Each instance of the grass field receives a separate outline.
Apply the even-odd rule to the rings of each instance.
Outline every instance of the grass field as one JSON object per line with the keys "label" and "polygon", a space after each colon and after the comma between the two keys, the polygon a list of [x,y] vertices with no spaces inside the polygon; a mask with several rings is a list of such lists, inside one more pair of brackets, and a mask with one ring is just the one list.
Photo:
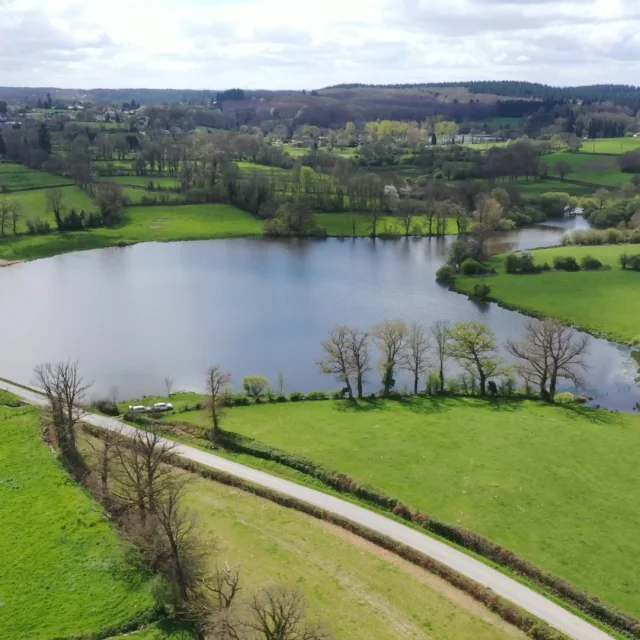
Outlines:
{"label": "grass field", "polygon": [[[636,507],[640,492],[635,454],[640,446],[640,417],[584,408],[566,408],[530,401],[502,401],[498,406],[476,399],[420,399],[397,402],[378,401],[354,408],[343,402],[305,402],[231,409],[225,418],[225,428],[312,459],[379,488],[413,506],[484,535],[622,609],[640,615],[640,594],[636,588],[636,566],[629,559],[640,555],[640,540],[635,533],[640,525],[640,514]],[[178,420],[204,425],[203,412],[176,413]]]}
{"label": "grass field", "polygon": [[[640,245],[615,245],[611,246],[569,246],[533,251],[537,264],[552,263],[555,256],[575,256],[578,260],[587,255],[597,257],[604,264],[612,266],[611,270],[570,272],[552,271],[530,276],[504,274],[504,256],[497,256],[490,261],[499,274],[482,280],[491,287],[491,297],[508,304],[536,314],[556,317],[598,333],[620,342],[631,342],[640,337],[640,273],[619,268],[619,255],[625,251],[631,254],[640,253]],[[476,278],[461,277],[456,279],[456,289],[469,293],[481,280]]]}
{"label": "grass field", "polygon": [[[5,196],[8,201],[17,201],[21,207],[22,217],[18,225],[19,233],[27,230],[26,219],[39,218],[49,221],[53,228],[55,228],[55,219],[53,213],[49,212],[47,198],[48,189],[33,190],[10,193]],[[63,207],[66,213],[73,207],[79,212],[83,209],[88,212],[97,210],[97,206],[85,192],[76,186],[66,186],[60,188]]]}
{"label": "grass field", "polygon": [[126,563],[124,547],[99,507],[72,481],[40,438],[38,414],[31,408],[11,409],[0,407],[0,556],[3,560],[0,575],[0,637],[4,640],[46,640],[90,634],[137,619],[153,606],[149,578]]}
{"label": "grass field", "polygon": [[631,182],[631,174],[627,174],[620,171],[617,158],[613,156],[592,154],[570,153],[554,153],[543,156],[543,161],[549,165],[550,175],[557,175],[554,166],[557,161],[566,161],[573,167],[573,171],[566,178],[612,187],[618,187],[623,184]]}
{"label": "grass field", "polygon": [[[355,220],[355,236],[370,236],[371,228],[368,217],[364,214],[358,213],[340,213],[338,214],[316,214],[317,223],[326,230],[329,236],[344,237],[351,237],[353,233],[353,223]],[[404,228],[398,219],[391,216],[384,216],[378,220],[377,233],[381,235],[387,234],[404,236]],[[426,233],[427,227],[423,217],[417,215],[412,224],[412,234]],[[458,234],[455,219],[448,219],[447,234]],[[433,231],[435,232],[435,222]]]}
{"label": "grass field", "polygon": [[29,171],[33,171],[27,167],[23,165],[12,163],[8,163],[0,161],[0,177],[4,173],[31,172]]}
{"label": "grass field", "polygon": [[120,243],[131,243],[157,241],[173,241],[258,236],[262,234],[262,222],[247,213],[228,205],[211,204],[203,205],[132,207],[128,210],[123,224],[113,228],[104,228],[66,233],[52,233],[48,235],[9,237],[0,240],[0,258],[10,260],[26,260],[47,257],[65,252],[114,246]]}
{"label": "grass field", "polygon": [[179,182],[177,178],[173,177],[149,175],[150,176],[122,176],[106,177],[102,179],[105,181],[115,182],[124,185],[129,185],[147,187],[152,182],[155,186],[171,188],[179,187]]}
{"label": "grass field", "polygon": [[616,138],[606,139],[586,140],[582,142],[581,153],[594,153],[619,154],[638,149],[640,148],[640,138]]}
{"label": "grass field", "polygon": [[[593,193],[593,189],[583,185],[578,185],[562,181],[558,179],[547,179],[543,180],[519,180],[508,184],[518,190],[525,199],[531,199],[536,198],[545,193],[552,192],[563,192],[575,196],[581,196]],[[503,183],[497,183],[498,187]]]}
{"label": "grass field", "polygon": [[47,172],[32,170],[25,167],[20,167],[20,170],[13,172],[0,168],[0,191],[5,192],[7,191],[12,192],[29,189],[36,189],[71,184],[74,182],[70,179],[55,175]]}
{"label": "grass field", "polygon": [[160,201],[168,198],[170,202],[177,201],[182,198],[182,194],[168,191],[151,191],[139,188],[123,186],[123,192],[133,206],[134,205],[141,203],[144,197],[154,199],[155,198]]}
{"label": "grass field", "polygon": [[129,633],[122,636],[118,636],[112,640],[195,640],[195,634],[181,625],[171,620],[167,620],[161,622],[155,623],[140,631],[133,633]]}

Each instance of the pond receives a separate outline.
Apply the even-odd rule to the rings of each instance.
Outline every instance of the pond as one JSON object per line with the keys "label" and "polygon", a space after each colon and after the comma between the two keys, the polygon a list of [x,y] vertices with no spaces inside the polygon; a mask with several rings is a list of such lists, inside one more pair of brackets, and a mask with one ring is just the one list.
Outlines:
{"label": "pond", "polygon": [[[480,305],[435,283],[434,276],[454,238],[378,240],[360,239],[294,240],[242,239],[169,243],[155,243],[74,253],[0,269],[0,291],[6,306],[0,320],[0,376],[27,384],[33,381],[33,367],[40,362],[79,358],[83,375],[94,382],[94,392],[105,395],[115,386],[121,399],[163,392],[165,375],[175,378],[175,389],[202,390],[207,366],[218,363],[232,374],[237,389],[246,374],[265,375],[275,384],[281,371],[287,391],[339,388],[335,379],[320,374],[316,362],[321,356],[321,343],[331,328],[340,323],[366,328],[381,320],[397,318],[429,325],[442,318],[453,322],[474,319],[487,323],[502,340],[521,337],[526,317],[493,304]],[[640,390],[633,380],[637,367],[628,348],[593,338],[586,389],[596,404],[629,412],[640,399]],[[503,234],[492,240],[492,252],[556,245],[564,232],[585,224],[580,218],[552,225]],[[370,373],[369,391],[379,389],[379,373]],[[399,388],[409,382],[400,375]]]}

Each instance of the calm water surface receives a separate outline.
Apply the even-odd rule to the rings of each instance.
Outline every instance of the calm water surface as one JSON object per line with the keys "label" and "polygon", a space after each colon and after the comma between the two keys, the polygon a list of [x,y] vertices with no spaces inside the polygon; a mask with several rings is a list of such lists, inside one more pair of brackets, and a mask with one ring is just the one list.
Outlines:
{"label": "calm water surface", "polygon": [[[218,363],[233,373],[237,388],[246,374],[263,374],[275,382],[282,371],[287,390],[333,389],[339,386],[332,378],[320,375],[315,364],[321,353],[320,345],[333,325],[346,323],[365,328],[383,319],[400,318],[429,325],[440,319],[459,321],[476,319],[488,324],[502,340],[521,336],[526,317],[493,305],[479,305],[434,283],[434,273],[443,263],[447,247],[453,238],[440,239],[285,241],[246,239],[150,244],[75,253],[0,269],[0,290],[5,306],[0,318],[0,376],[26,383],[32,382],[32,368],[40,362],[79,358],[84,376],[94,381],[97,393],[106,393],[116,385],[120,399],[163,391],[163,377],[171,375],[177,388],[201,390],[207,366]],[[640,400],[640,390],[633,380],[637,368],[627,347],[592,339],[587,391],[601,405],[628,411]],[[499,252],[557,244],[563,232],[585,224],[579,219],[552,226],[507,233],[493,240],[492,251]],[[378,374],[372,371],[370,390],[378,389]],[[399,379],[400,388],[409,380]]]}

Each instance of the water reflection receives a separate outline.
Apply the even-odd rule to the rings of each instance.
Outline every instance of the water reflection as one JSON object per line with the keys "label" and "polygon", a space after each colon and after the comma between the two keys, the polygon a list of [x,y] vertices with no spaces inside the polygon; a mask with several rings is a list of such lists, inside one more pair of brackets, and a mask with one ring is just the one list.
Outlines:
{"label": "water reflection", "polygon": [[[493,305],[479,305],[436,284],[433,278],[454,238],[409,240],[333,239],[319,241],[246,239],[180,243],[158,243],[69,254],[0,270],[0,298],[8,303],[0,317],[0,375],[28,383],[35,365],[43,361],[79,357],[84,372],[102,394],[117,384],[121,397],[162,392],[164,375],[174,376],[176,387],[202,389],[206,367],[215,362],[233,372],[236,385],[247,374],[267,375],[274,382],[282,371],[288,390],[333,389],[336,381],[320,375],[315,364],[320,355],[320,344],[332,326],[343,323],[366,327],[385,318],[398,318],[430,324],[440,319],[455,321],[477,319],[489,324],[501,339],[520,338],[526,317]],[[629,411],[640,398],[640,392],[633,379],[637,366],[625,347],[593,339],[587,390],[602,405]],[[579,217],[561,224],[512,232],[490,240],[491,251],[526,249],[558,243],[562,233],[585,224]],[[378,374],[373,372],[369,389],[378,388]],[[400,377],[400,387],[409,382]]]}

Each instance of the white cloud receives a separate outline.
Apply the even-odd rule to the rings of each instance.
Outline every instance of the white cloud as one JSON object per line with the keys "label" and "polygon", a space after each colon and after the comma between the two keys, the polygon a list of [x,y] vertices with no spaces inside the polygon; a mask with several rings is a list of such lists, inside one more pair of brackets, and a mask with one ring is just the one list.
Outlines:
{"label": "white cloud", "polygon": [[82,87],[126,87],[224,88],[234,86],[258,88],[313,88],[341,82],[403,82],[514,78],[565,84],[637,81],[635,66],[640,56],[640,4],[635,0],[421,0],[324,0],[303,10],[299,0],[112,0],[105,4],[104,0],[0,0],[0,85]]}

